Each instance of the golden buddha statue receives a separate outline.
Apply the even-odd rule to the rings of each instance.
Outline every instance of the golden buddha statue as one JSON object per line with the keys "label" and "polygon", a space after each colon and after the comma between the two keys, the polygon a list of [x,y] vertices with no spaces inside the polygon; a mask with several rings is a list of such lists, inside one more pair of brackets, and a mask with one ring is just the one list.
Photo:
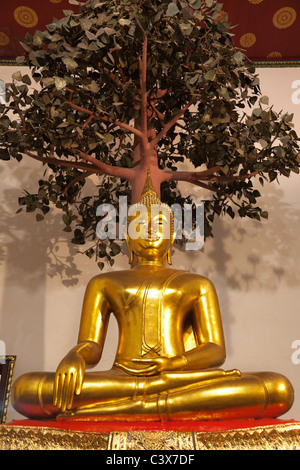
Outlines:
{"label": "golden buddha statue", "polygon": [[[217,296],[213,285],[206,277],[169,267],[174,236],[172,211],[157,198],[149,172],[140,203],[130,207],[128,221],[132,233],[128,230],[127,240],[131,263],[136,255],[136,264],[132,269],[99,274],[88,283],[85,295],[77,345],[62,360],[54,374],[41,372],[24,374],[15,381],[12,391],[12,402],[15,409],[29,418],[40,419],[131,421],[188,420],[214,420],[219,419],[277,417],[285,413],[292,405],[294,396],[293,389],[288,379],[279,374],[270,372],[242,373],[237,370],[226,371],[219,368],[226,358],[222,325]],[[109,318],[113,312],[119,326],[119,341],[114,364],[111,370],[105,371],[85,372],[86,368],[93,367],[100,361],[106,335]],[[152,213],[153,204],[158,209]]]}

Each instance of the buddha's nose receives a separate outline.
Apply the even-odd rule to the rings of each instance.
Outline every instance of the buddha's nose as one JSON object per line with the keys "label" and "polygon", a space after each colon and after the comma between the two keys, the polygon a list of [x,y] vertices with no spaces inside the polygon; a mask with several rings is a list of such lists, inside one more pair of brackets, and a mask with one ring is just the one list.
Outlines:
{"label": "buddha's nose", "polygon": [[152,226],[151,224],[148,229],[148,236],[151,238],[157,238],[157,232]]}

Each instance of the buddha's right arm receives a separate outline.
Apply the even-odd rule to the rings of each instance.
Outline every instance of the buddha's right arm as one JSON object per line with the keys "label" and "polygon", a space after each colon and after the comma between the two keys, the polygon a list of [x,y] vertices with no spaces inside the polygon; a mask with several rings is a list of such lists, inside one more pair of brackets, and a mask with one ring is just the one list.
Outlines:
{"label": "buddha's right arm", "polygon": [[57,369],[55,378],[53,400],[53,404],[63,411],[72,407],[74,394],[80,394],[82,387],[86,366],[93,366],[98,363],[101,357],[106,334],[109,316],[109,309],[105,294],[105,290],[101,284],[101,279],[95,278],[88,284],[85,295],[83,306],[79,333],[77,345],[73,347],[60,363]]}
{"label": "buddha's right arm", "polygon": [[105,277],[98,276],[90,281],[86,289],[82,310],[77,347],[84,356],[86,364],[92,366],[99,362],[101,357],[104,344],[106,337],[110,311],[106,293]]}
{"label": "buddha's right arm", "polygon": [[78,395],[81,393],[84,377],[86,365],[87,364],[97,363],[101,354],[99,346],[95,343],[87,341],[80,343],[70,350],[60,363],[56,371],[53,394],[53,405],[64,411],[71,408],[72,406],[74,394]]}

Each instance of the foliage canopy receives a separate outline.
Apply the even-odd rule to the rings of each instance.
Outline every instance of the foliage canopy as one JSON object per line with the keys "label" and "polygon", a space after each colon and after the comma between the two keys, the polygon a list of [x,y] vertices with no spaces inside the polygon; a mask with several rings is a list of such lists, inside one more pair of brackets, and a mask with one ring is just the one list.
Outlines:
{"label": "foliage canopy", "polygon": [[[222,214],[259,219],[268,215],[257,203],[261,193],[252,185],[255,177],[262,183],[275,181],[280,174],[289,177],[291,172],[299,173],[299,139],[293,127],[291,114],[275,111],[260,91],[259,78],[253,67],[233,44],[233,31],[222,11],[222,5],[214,0],[89,0],[85,3],[69,0],[75,10],[64,11],[64,17],[49,24],[45,31],[36,31],[34,35],[27,34],[24,40],[25,56],[17,59],[19,63],[30,67],[31,76],[18,72],[13,74],[11,83],[6,85],[7,104],[0,106],[0,160],[32,158],[43,164],[36,194],[25,193],[18,201],[29,212],[37,211],[36,220],[42,220],[52,205],[63,211],[64,231],[74,232],[73,243],[84,244],[89,240],[95,244],[84,252],[89,256],[95,256],[101,269],[106,258],[113,265],[113,258],[122,248],[113,240],[99,241],[96,236],[97,208],[102,203],[118,204],[118,196],[127,194],[133,203],[138,199],[149,167],[155,185],[163,201],[169,204],[191,202],[191,198],[183,197],[177,186],[179,180],[207,189],[210,196],[205,204],[205,236],[211,236],[214,217]],[[83,194],[87,177],[97,177],[97,194]]]}

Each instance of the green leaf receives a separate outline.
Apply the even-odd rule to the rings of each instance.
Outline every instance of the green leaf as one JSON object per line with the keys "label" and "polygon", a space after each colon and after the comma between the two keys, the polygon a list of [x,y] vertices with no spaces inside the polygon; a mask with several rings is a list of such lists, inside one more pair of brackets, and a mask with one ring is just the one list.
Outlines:
{"label": "green leaf", "polygon": [[99,86],[96,81],[92,80],[91,83],[90,83],[84,87],[93,93],[97,93],[99,90]]}
{"label": "green leaf", "polygon": [[63,36],[59,35],[61,34],[55,33],[51,36],[51,42],[56,42],[63,39]]}
{"label": "green leaf", "polygon": [[60,90],[66,87],[67,84],[65,80],[59,77],[56,77],[54,83],[55,83],[55,87],[59,90]]}
{"label": "green leaf", "polygon": [[262,113],[262,109],[260,108],[256,108],[253,110],[253,114],[257,117],[260,117]]}
{"label": "green leaf", "polygon": [[22,75],[20,71],[16,71],[18,72],[13,73],[12,77],[14,80],[21,81],[22,79]]}
{"label": "green leaf", "polygon": [[189,0],[189,2],[192,6],[194,9],[198,9],[201,8],[201,2],[202,4],[201,0],[193,0],[191,1]]}
{"label": "green leaf", "polygon": [[245,59],[245,55],[240,51],[238,51],[238,52],[234,54],[234,58],[237,62],[241,62]]}
{"label": "green leaf", "polygon": [[74,238],[70,241],[74,244],[81,244],[81,245],[85,244],[85,242],[84,233],[79,229],[75,229],[74,234]]}
{"label": "green leaf", "polygon": [[63,221],[65,224],[65,225],[69,226],[71,223],[71,219],[69,215],[65,214],[62,216]]}
{"label": "green leaf", "polygon": [[285,114],[284,117],[284,121],[287,122],[287,123],[292,121],[294,116],[294,114],[292,113],[290,114]]}
{"label": "green leaf", "polygon": [[16,58],[16,62],[19,64],[24,64],[25,60],[25,57],[23,56],[17,56]]}
{"label": "green leaf", "polygon": [[62,60],[67,67],[72,68],[77,68],[78,66],[77,62],[71,58],[69,57],[64,57]]}
{"label": "green leaf", "polygon": [[5,148],[0,148],[0,160],[10,160],[10,155],[7,149]]}
{"label": "green leaf", "polygon": [[263,149],[267,147],[269,145],[267,141],[263,139],[261,139],[260,138],[259,143]]}
{"label": "green leaf", "polygon": [[103,137],[104,141],[108,143],[114,141],[115,139],[115,138],[112,134],[108,133],[104,133],[106,134],[103,134]]}
{"label": "green leaf", "polygon": [[22,82],[28,85],[31,85],[31,80],[29,76],[28,75],[24,75],[23,77],[22,75]]}
{"label": "green leaf", "polygon": [[176,4],[174,3],[170,3],[168,6],[166,13],[166,16],[172,16],[176,15],[179,11],[179,10]]}
{"label": "green leaf", "polygon": [[287,136],[280,137],[280,140],[284,146],[285,145],[289,142],[290,142],[290,137],[289,135],[285,135]]}
{"label": "green leaf", "polygon": [[230,216],[232,219],[235,217],[235,214],[231,206],[229,206],[226,211]]}
{"label": "green leaf", "polygon": [[111,255],[114,256],[118,255],[121,251],[121,247],[117,244],[116,243],[112,243],[111,246]]}
{"label": "green leaf", "polygon": [[204,78],[206,81],[210,81],[214,79],[215,77],[215,71],[213,70],[209,70],[211,71],[206,72],[204,76]]}
{"label": "green leaf", "polygon": [[55,79],[51,77],[47,77],[49,78],[44,78],[43,77],[42,82],[45,87],[47,87],[54,84],[55,83]]}
{"label": "green leaf", "polygon": [[265,105],[269,105],[269,97],[267,96],[262,96],[260,99],[260,103]]}
{"label": "green leaf", "polygon": [[126,25],[130,25],[131,24],[131,20],[129,19],[121,18],[120,20],[119,18],[119,22],[122,26]]}

